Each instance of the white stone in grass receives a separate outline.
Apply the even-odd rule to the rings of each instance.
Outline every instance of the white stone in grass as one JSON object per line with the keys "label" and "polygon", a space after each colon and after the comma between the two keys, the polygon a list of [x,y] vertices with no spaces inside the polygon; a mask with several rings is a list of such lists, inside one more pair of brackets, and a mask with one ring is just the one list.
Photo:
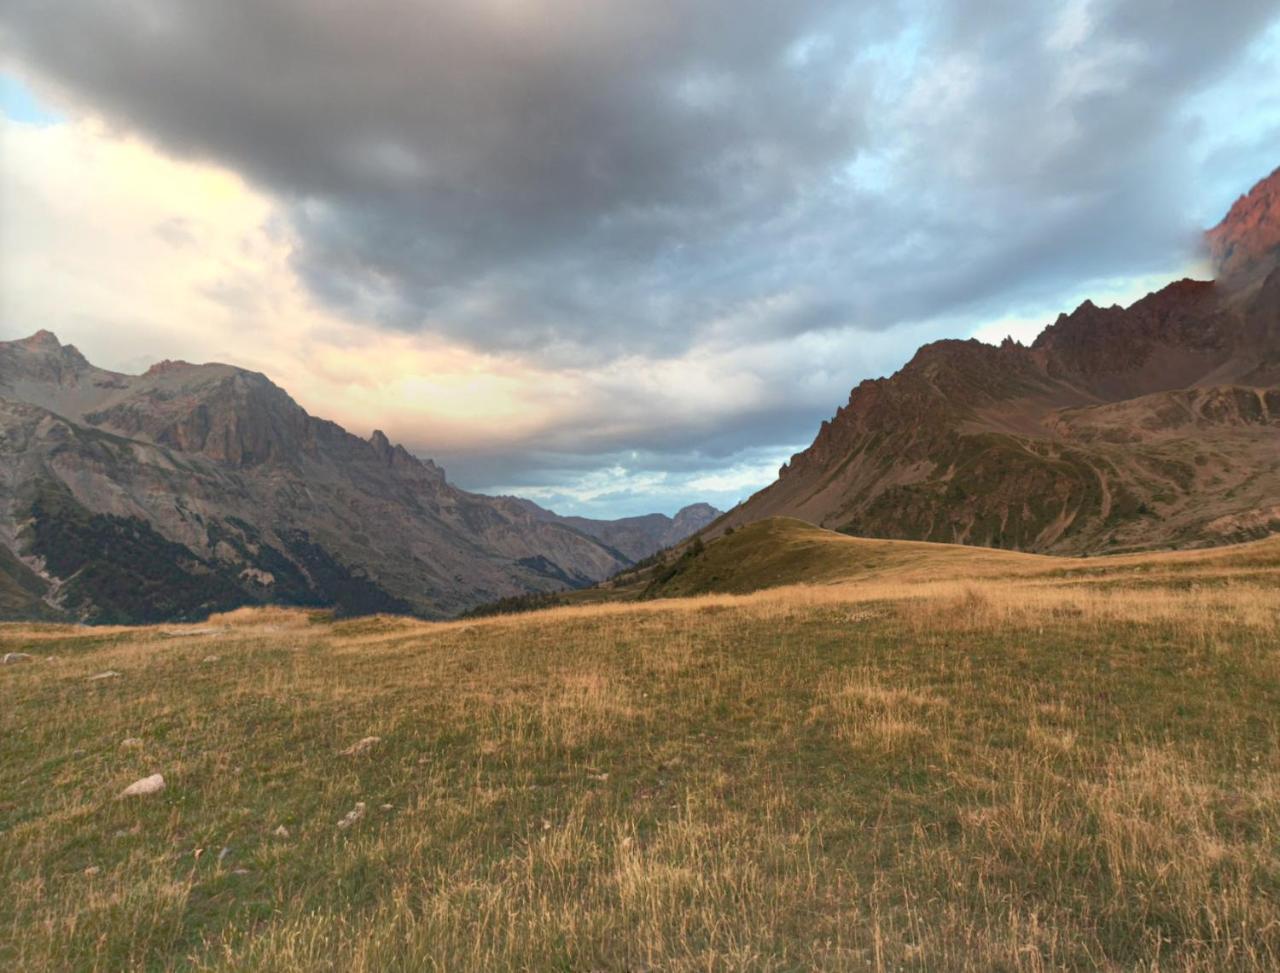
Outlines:
{"label": "white stone in grass", "polygon": [[357,802],[352,810],[347,813],[338,823],[337,825],[340,830],[345,830],[360,821],[364,817],[366,806],[364,802]]}
{"label": "white stone in grass", "polygon": [[345,750],[341,751],[341,755],[352,756],[363,754],[380,742],[381,738],[377,736],[368,736],[353,744]]}
{"label": "white stone in grass", "polygon": [[158,773],[136,781],[125,788],[121,795],[122,797],[133,796],[144,796],[157,793],[165,789],[165,781],[162,775]]}
{"label": "white stone in grass", "polygon": [[34,657],[31,654],[22,652],[9,652],[4,655],[3,660],[3,665],[10,665],[28,661],[32,661]]}
{"label": "white stone in grass", "polygon": [[107,670],[89,677],[89,681],[98,681],[120,677],[121,673],[114,670]]}

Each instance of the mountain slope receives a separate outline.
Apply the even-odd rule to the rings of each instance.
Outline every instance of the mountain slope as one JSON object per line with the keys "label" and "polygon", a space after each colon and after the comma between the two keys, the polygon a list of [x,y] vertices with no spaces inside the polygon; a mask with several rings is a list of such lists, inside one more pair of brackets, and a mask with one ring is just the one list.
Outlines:
{"label": "mountain slope", "polygon": [[0,343],[0,604],[6,617],[66,616],[96,621],[143,621],[188,618],[254,601],[333,606],[343,613],[394,611],[440,617],[504,596],[585,585],[607,577],[634,560],[573,524],[517,499],[478,496],[452,486],[434,463],[419,460],[377,431],[366,441],[309,414],[264,376],[225,365],[165,362],[136,377],[98,369],[46,331],[24,340]]}
{"label": "mountain slope", "polygon": [[858,535],[966,543],[1062,553],[1220,543],[1257,537],[1280,529],[1280,213],[1280,169],[1234,208],[1223,224],[1209,234],[1210,247],[1223,263],[1219,282],[1178,281],[1126,308],[1099,308],[1088,302],[1045,329],[1029,348],[1008,340],[997,348],[977,341],[942,341],[925,346],[895,376],[861,383],[807,449],[783,467],[776,482],[730,513],[714,530],[781,515]]}
{"label": "mountain slope", "polygon": [[917,541],[861,538],[825,530],[792,518],[767,518],[720,537],[654,575],[644,591],[644,598],[676,598],[712,594],[743,594],[793,585],[873,585],[884,587],[954,580],[990,583],[1000,578],[1028,582],[1159,584],[1196,573],[1200,578],[1231,576],[1234,583],[1274,584],[1280,577],[1280,535],[1242,544],[1183,551],[1144,552],[1085,559]]}

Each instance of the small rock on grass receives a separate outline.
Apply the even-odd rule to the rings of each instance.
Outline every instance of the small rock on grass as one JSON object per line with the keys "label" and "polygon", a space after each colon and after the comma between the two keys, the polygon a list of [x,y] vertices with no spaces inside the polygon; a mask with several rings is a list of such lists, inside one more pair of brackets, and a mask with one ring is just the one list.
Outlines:
{"label": "small rock on grass", "polygon": [[31,654],[22,652],[8,652],[3,657],[3,665],[17,664],[23,662],[32,661],[34,657]]}
{"label": "small rock on grass", "polygon": [[121,795],[122,797],[133,796],[144,796],[158,793],[165,788],[165,780],[161,774],[155,774],[137,781],[125,788]]}
{"label": "small rock on grass", "polygon": [[341,755],[352,756],[363,754],[379,743],[381,738],[377,736],[368,736],[353,744],[345,750],[341,751]]}
{"label": "small rock on grass", "polygon": [[113,678],[117,678],[121,676],[120,672],[113,670],[107,670],[89,677],[89,681],[99,681]]}
{"label": "small rock on grass", "polygon": [[366,806],[364,802],[357,802],[352,810],[347,813],[338,823],[338,829],[345,830],[358,822],[364,817]]}

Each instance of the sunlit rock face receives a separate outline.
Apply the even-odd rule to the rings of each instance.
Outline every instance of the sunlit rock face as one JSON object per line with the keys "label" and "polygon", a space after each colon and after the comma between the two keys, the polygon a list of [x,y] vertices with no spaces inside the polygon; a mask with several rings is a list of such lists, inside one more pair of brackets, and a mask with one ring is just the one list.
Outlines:
{"label": "sunlit rock face", "polygon": [[1210,252],[1215,264],[1219,281],[1231,285],[1261,281],[1280,263],[1280,168],[1236,202],[1222,222],[1207,234]]}

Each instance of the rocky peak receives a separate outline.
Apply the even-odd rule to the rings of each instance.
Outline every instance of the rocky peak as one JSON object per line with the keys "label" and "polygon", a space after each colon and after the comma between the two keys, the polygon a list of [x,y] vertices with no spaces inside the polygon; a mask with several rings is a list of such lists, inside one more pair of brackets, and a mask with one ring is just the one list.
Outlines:
{"label": "rocky peak", "polygon": [[42,351],[47,352],[60,350],[62,346],[56,335],[48,330],[42,329],[25,339],[20,339],[14,343],[30,351]]}
{"label": "rocky peak", "polygon": [[722,512],[708,503],[702,502],[688,505],[679,510],[672,519],[673,528],[677,532],[686,536],[701,529],[718,518]]}
{"label": "rocky peak", "polygon": [[392,458],[393,448],[388,438],[383,431],[379,429],[375,429],[372,433],[369,440],[370,445],[378,456],[385,461],[389,462]]}
{"label": "rocky peak", "polygon": [[1218,318],[1212,313],[1217,301],[1214,283],[1185,279],[1170,284],[1125,308],[1115,305],[1103,308],[1085,300],[1072,314],[1062,314],[1036,338],[1031,347],[1051,378],[1068,380],[1107,399],[1148,392],[1162,386],[1158,372],[1164,368],[1174,385],[1183,380],[1170,354],[1181,361],[1192,355],[1192,366],[1198,368],[1201,357],[1217,354],[1225,345]]}
{"label": "rocky peak", "polygon": [[196,367],[186,361],[165,359],[152,365],[144,374],[144,377],[154,377],[189,370]]}
{"label": "rocky peak", "polygon": [[678,511],[673,519],[677,519],[683,517],[696,517],[717,516],[721,513],[710,504],[704,502],[700,502],[685,506]]}
{"label": "rocky peak", "polygon": [[1205,235],[1219,281],[1234,285],[1245,285],[1261,280],[1280,263],[1280,167],[1272,174],[1255,185],[1249,193],[1239,198],[1221,223]]}
{"label": "rocky peak", "polygon": [[64,393],[77,394],[96,377],[110,374],[95,369],[73,345],[63,345],[51,331],[41,330],[27,338],[9,341],[0,341],[0,388],[14,389],[20,385],[26,390],[26,398],[33,399],[33,389],[44,388],[49,394],[43,397],[35,395],[34,399],[43,407],[51,407],[52,401]]}
{"label": "rocky peak", "polygon": [[419,471],[425,470],[434,479],[444,483],[443,471],[430,459],[422,460],[409,453],[402,444],[393,444],[382,430],[376,428],[367,441],[379,461],[386,466]]}
{"label": "rocky peak", "polygon": [[8,342],[0,342],[0,346],[9,345],[39,359],[50,359],[75,366],[88,366],[88,362],[74,345],[63,345],[53,332],[42,329],[27,338]]}

